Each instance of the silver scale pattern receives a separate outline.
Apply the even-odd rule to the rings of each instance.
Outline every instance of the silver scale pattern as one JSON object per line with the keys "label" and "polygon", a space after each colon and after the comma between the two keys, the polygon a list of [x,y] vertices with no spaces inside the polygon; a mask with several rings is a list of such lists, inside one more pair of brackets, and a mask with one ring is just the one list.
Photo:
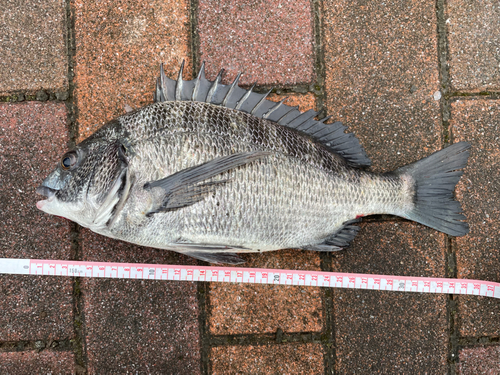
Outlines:
{"label": "silver scale pattern", "polygon": [[[206,103],[177,101],[156,103],[118,118],[120,126],[104,127],[98,133],[106,132],[107,139],[128,137],[130,156],[129,172],[135,174],[136,181],[120,218],[111,229],[113,236],[143,245],[167,248],[166,243],[184,242],[241,246],[257,251],[293,248],[319,243],[339,229],[343,222],[371,212],[397,213],[404,202],[401,180],[397,177],[376,175],[347,166],[343,158],[329,152],[321,145],[293,130],[242,112]],[[231,180],[203,201],[176,211],[156,214],[149,218],[143,216],[139,207],[144,207],[146,198],[141,190],[144,183],[163,178],[182,169],[197,165],[218,157],[235,153],[258,150],[273,151],[272,155],[226,173],[217,178]]]}

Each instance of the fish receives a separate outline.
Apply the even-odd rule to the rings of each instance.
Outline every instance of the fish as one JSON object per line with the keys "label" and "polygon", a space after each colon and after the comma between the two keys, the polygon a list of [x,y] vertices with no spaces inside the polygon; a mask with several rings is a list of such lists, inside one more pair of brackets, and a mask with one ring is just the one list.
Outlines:
{"label": "fish", "polygon": [[452,236],[465,236],[469,231],[460,203],[454,198],[454,190],[467,163],[470,146],[467,142],[454,143],[420,160],[387,173],[374,173],[369,170],[370,160],[358,139],[340,122],[326,123],[330,116],[317,121],[317,111],[300,112],[298,108],[267,100],[269,94],[239,87],[240,73],[231,84],[221,84],[223,69],[213,81],[206,79],[204,63],[195,79],[183,80],[183,62],[176,80],[167,78],[162,64],[153,97],[153,103],[137,109],[128,108],[128,112],[109,122],[63,155],[57,165],[35,191],[46,198],[36,203],[37,208],[46,213],[63,217],[104,236],[143,246],[175,251],[209,263],[241,264],[239,253],[257,253],[285,249],[300,249],[330,253],[347,248],[360,229],[356,224],[365,216],[380,214],[395,215],[424,225]]}

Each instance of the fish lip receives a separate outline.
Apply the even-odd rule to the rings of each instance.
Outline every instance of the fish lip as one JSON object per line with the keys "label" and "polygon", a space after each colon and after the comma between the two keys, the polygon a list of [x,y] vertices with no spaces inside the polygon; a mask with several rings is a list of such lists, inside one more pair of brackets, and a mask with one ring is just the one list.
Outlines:
{"label": "fish lip", "polygon": [[50,201],[54,199],[55,195],[58,190],[42,185],[41,184],[38,188],[37,186],[36,193],[45,196],[47,201]]}

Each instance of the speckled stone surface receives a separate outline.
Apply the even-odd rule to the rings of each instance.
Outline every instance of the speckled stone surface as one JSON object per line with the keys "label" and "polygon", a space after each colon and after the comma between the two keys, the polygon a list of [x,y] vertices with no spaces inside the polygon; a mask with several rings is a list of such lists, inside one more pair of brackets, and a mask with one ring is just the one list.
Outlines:
{"label": "speckled stone surface", "polygon": [[[499,144],[500,134],[500,100],[482,100],[453,101],[451,112],[451,131],[455,141],[469,141],[472,145],[468,165],[457,189],[457,197],[461,201],[470,226],[470,232],[467,236],[456,239],[458,277],[464,278],[500,281],[500,242],[498,234],[500,230],[500,174],[499,170],[500,160]],[[500,301],[496,299],[461,296],[459,300],[459,324],[461,335],[472,336],[500,335]]]}
{"label": "speckled stone surface", "polygon": [[[241,284],[211,283],[209,297],[210,304],[208,324],[211,333],[216,335],[227,334],[275,333],[279,328],[285,332],[321,332],[323,312],[321,299],[322,295],[322,289],[313,287],[285,286]],[[243,267],[289,269],[320,270],[320,262],[318,253],[308,251],[292,250],[286,250],[277,252],[258,254],[240,254],[246,261]]]}
{"label": "speckled stone surface", "polygon": [[[66,109],[64,104],[31,102],[24,104],[0,104],[0,211],[2,220],[0,234],[0,257],[25,258],[67,258],[71,255],[69,226],[66,220],[47,215],[37,210],[34,203],[42,198],[35,193],[36,187],[57,163],[68,139],[66,132]],[[72,280],[29,276],[2,275],[0,285],[0,341],[44,339],[50,337],[54,339],[67,338],[73,336],[72,317]]]}
{"label": "speckled stone surface", "polygon": [[314,66],[315,62],[313,43],[314,43],[313,24],[314,20],[312,3],[305,0],[287,0],[278,2],[265,0],[253,1],[245,0],[236,2],[228,0],[199,0],[198,5],[198,25],[200,61],[207,61],[207,77],[213,78],[222,67],[226,70],[226,79],[230,81],[235,78],[239,71],[245,72],[240,81],[244,84],[274,85],[285,86],[314,82],[315,78]]}
{"label": "speckled stone surface", "polygon": [[[185,373],[196,374],[200,372],[200,343],[198,319],[197,283],[139,280],[84,279],[81,285],[85,320],[86,349],[89,373],[129,372],[162,373]],[[87,260],[176,264],[183,260],[186,265],[191,261],[174,253],[140,247],[102,237],[85,229],[82,234],[82,257]]]}
{"label": "speckled stone surface", "polygon": [[323,351],[321,345],[317,344],[287,344],[285,345],[240,346],[214,347],[211,351],[211,366],[213,375],[228,374],[323,374]]}
{"label": "speckled stone surface", "polygon": [[332,253],[334,271],[343,272],[428,277],[444,277],[445,271],[445,256],[446,250],[445,235],[422,225],[406,221],[394,222],[367,222],[358,224],[361,228],[357,235],[346,250]]}
{"label": "speckled stone surface", "polygon": [[341,121],[360,138],[362,144],[373,159],[374,169],[386,171],[419,159],[440,148],[440,104],[433,96],[439,97],[439,77],[438,72],[435,3],[423,0],[399,1],[386,3],[342,0],[338,1],[326,0],[324,4],[324,27],[326,106],[328,114]]}
{"label": "speckled stone surface", "polygon": [[67,352],[55,352],[43,351],[39,353],[32,351],[26,352],[8,352],[0,353],[0,373],[7,375],[40,374],[50,374],[54,375],[67,374],[75,374],[75,363],[73,353]]}
{"label": "speckled stone surface", "polygon": [[451,0],[447,3],[447,20],[449,48],[449,66],[451,82],[454,90],[473,92],[486,91],[498,91],[500,87],[500,8],[496,0],[473,1],[469,0]]}
{"label": "speckled stone surface", "polygon": [[70,278],[53,278],[38,276],[0,275],[0,312],[0,341],[64,339],[73,338],[73,321],[72,284]]}
{"label": "speckled stone surface", "polygon": [[77,0],[72,3],[75,14],[75,24],[76,42],[75,97],[78,107],[78,119],[80,140],[84,139],[104,123],[124,113],[125,103],[136,108],[153,101],[153,94],[160,63],[164,61],[166,74],[175,77],[183,59],[186,60],[185,76],[189,77],[190,72],[189,65],[189,6],[187,1],[169,2],[157,0],[145,2],[135,2],[124,0],[106,0],[99,3]]}
{"label": "speckled stone surface", "polygon": [[447,372],[448,325],[446,311],[446,296],[442,295],[435,296],[426,294],[370,291],[347,291],[343,290],[335,293],[334,302],[336,319],[335,324],[336,328],[337,360],[336,369],[338,373],[424,373],[429,372],[442,374]]}
{"label": "speckled stone surface", "polygon": [[460,350],[459,354],[458,375],[474,375],[481,374],[496,375],[500,374],[500,346],[490,346],[488,347],[467,348]]}
{"label": "speckled stone surface", "polygon": [[[337,359],[336,370],[340,373],[424,373],[432,369],[437,373],[447,373],[447,364],[448,326],[446,304],[446,296],[415,293],[408,293],[350,290],[333,290],[333,297]],[[444,277],[445,249],[444,235],[420,225],[404,222],[364,223],[358,235],[347,250],[333,254],[333,270],[343,272]]]}
{"label": "speckled stone surface", "polygon": [[66,125],[66,106],[62,103],[46,103],[31,102],[20,104],[0,103],[0,209],[2,220],[0,236],[0,251],[4,257],[47,258],[69,254],[69,226],[67,220],[48,215],[38,210],[34,204],[43,197],[35,193],[36,188],[57,164],[65,151],[68,140]]}
{"label": "speckled stone surface", "polygon": [[14,0],[4,0],[1,5],[0,40],[0,95],[5,95],[16,90],[32,94],[41,89],[52,91],[66,91],[68,87],[67,74],[68,74],[66,45],[65,41],[66,27],[66,13],[64,0],[30,0],[21,2]]}

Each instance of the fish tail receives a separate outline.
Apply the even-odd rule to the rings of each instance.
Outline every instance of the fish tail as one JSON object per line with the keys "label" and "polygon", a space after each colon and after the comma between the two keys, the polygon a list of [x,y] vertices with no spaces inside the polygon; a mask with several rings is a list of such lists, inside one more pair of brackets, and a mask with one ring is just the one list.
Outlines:
{"label": "fish tail", "polygon": [[467,234],[469,230],[468,224],[462,220],[467,219],[462,213],[460,203],[454,199],[454,189],[460,178],[466,165],[469,154],[470,143],[464,142],[459,142],[416,162],[400,168],[394,172],[402,178],[410,178],[414,183],[414,192],[412,209],[399,216],[415,221],[452,236],[462,236]]}

